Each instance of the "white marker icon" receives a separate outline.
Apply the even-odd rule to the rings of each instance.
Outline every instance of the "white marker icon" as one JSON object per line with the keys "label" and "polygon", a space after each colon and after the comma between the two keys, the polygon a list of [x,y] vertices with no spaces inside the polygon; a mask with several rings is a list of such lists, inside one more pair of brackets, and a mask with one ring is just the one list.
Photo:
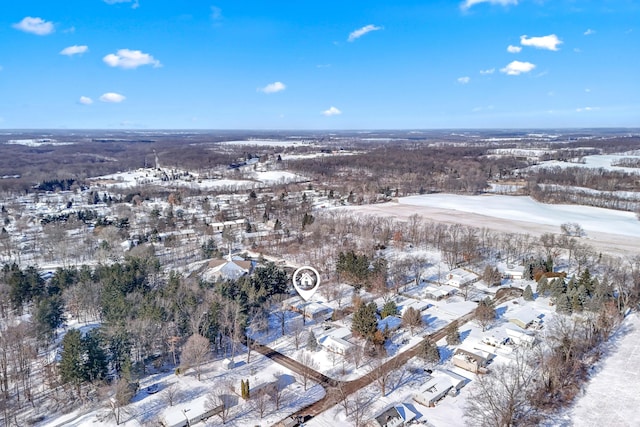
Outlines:
{"label": "white marker icon", "polygon": [[293,286],[301,297],[306,301],[316,292],[320,283],[320,276],[317,270],[311,267],[303,266],[296,270],[293,275]]}

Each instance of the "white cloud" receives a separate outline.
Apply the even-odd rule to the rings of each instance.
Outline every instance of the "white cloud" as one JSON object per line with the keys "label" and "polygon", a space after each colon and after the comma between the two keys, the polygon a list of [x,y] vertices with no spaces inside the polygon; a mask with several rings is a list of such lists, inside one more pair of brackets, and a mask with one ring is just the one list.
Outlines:
{"label": "white cloud", "polygon": [[589,112],[594,111],[600,109],[597,107],[592,107],[586,106],[588,107],[576,108],[576,112]]}
{"label": "white cloud", "polygon": [[484,75],[493,74],[495,72],[495,68],[490,68],[492,69],[480,70],[480,74]]}
{"label": "white cloud", "polygon": [[55,31],[53,22],[45,21],[41,18],[37,17],[28,17],[23,18],[19,23],[13,24],[13,28],[29,33],[40,35],[47,35],[52,33]]}
{"label": "white cloud", "polygon": [[79,100],[79,104],[80,103],[84,105],[89,105],[93,103],[93,100],[90,98],[85,96],[81,96]]}
{"label": "white cloud", "polygon": [[526,35],[520,36],[520,41],[523,46],[529,46],[534,47],[540,49],[545,49],[554,51],[558,51],[558,45],[564,43],[554,34],[545,36],[528,38]]}
{"label": "white cloud", "polygon": [[473,6],[479,4],[484,3],[488,3],[494,5],[500,5],[504,6],[513,5],[517,5],[519,0],[465,0],[460,6],[462,10],[467,10]]}
{"label": "white cloud", "polygon": [[529,72],[535,68],[535,64],[527,62],[513,61],[499,71],[503,73],[510,75],[518,75]]}
{"label": "white cloud", "polygon": [[140,66],[147,65],[151,65],[154,67],[160,67],[161,63],[150,55],[137,50],[121,49],[115,54],[110,54],[105,56],[103,60],[106,64],[112,67],[119,67],[127,69],[134,69]]}
{"label": "white cloud", "polygon": [[211,6],[210,8],[211,12],[210,16],[213,21],[218,21],[222,19],[222,11],[219,7],[215,6]]}
{"label": "white cloud", "polygon": [[111,5],[115,4],[124,3],[132,3],[132,6],[130,6],[134,9],[137,9],[139,6],[139,1],[137,0],[104,0],[104,2]]}
{"label": "white cloud", "polygon": [[507,51],[510,53],[517,53],[521,52],[522,48],[523,47],[518,46],[510,45],[507,47]]}
{"label": "white cloud", "polygon": [[587,29],[583,34],[586,36],[590,35],[595,34],[596,31],[591,29]]}
{"label": "white cloud", "polygon": [[350,33],[348,39],[349,42],[352,42],[366,34],[373,31],[377,31],[382,29],[382,27],[376,26],[372,24],[369,24]]}
{"label": "white cloud", "polygon": [[327,117],[338,115],[342,114],[342,111],[337,108],[333,106],[330,107],[330,108],[320,113],[323,115]]}
{"label": "white cloud", "polygon": [[84,45],[74,45],[65,48],[59,53],[62,55],[72,56],[78,54],[82,54],[88,51],[88,46]]}
{"label": "white cloud", "polygon": [[585,92],[590,93],[591,91],[591,89],[589,88],[585,88]]}
{"label": "white cloud", "polygon": [[466,76],[462,76],[464,77],[459,77],[457,80],[458,83],[463,84],[468,84],[470,81],[470,77]]}
{"label": "white cloud", "polygon": [[262,88],[259,88],[258,91],[267,94],[277,93],[286,89],[286,85],[284,83],[277,81],[278,82],[271,83]]}
{"label": "white cloud", "polygon": [[103,94],[99,97],[100,101],[108,103],[119,103],[125,100],[126,98],[125,96],[117,93],[111,92]]}

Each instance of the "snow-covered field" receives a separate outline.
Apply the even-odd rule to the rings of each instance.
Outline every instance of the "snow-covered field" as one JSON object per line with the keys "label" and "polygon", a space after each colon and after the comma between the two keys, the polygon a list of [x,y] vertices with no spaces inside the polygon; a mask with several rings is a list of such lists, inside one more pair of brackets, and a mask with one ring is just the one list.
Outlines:
{"label": "snow-covered field", "polygon": [[225,145],[243,145],[266,146],[274,146],[285,147],[303,145],[313,145],[312,143],[298,140],[278,140],[256,139],[251,139],[247,140],[237,140],[223,141],[218,144]]}
{"label": "snow-covered field", "polygon": [[640,363],[640,316],[636,313],[630,316],[623,324],[620,330],[612,340],[608,353],[596,368],[592,378],[586,387],[583,396],[579,398],[570,413],[571,425],[578,426],[640,426],[640,417],[638,413],[638,409],[640,390],[640,372],[637,368]]}
{"label": "snow-covered field", "polygon": [[631,168],[611,165],[615,162],[625,158],[640,158],[638,155],[624,154],[609,154],[607,155],[597,155],[587,156],[583,157],[584,163],[579,163],[556,161],[545,162],[539,165],[532,166],[531,169],[540,168],[558,167],[562,168],[577,167],[582,167],[595,169],[602,168],[607,170],[623,172],[636,174],[640,173],[640,168]]}
{"label": "snow-covered field", "polygon": [[604,253],[623,254],[637,254],[639,250],[640,222],[634,213],[576,205],[555,205],[539,203],[527,196],[482,195],[474,196],[443,194],[402,197],[397,202],[344,208],[362,213],[389,216],[404,220],[416,214],[427,220],[452,224],[455,223],[478,227],[484,227],[503,232],[512,232],[537,236],[547,233],[561,234],[560,225],[566,223],[579,223],[587,234],[581,240]]}

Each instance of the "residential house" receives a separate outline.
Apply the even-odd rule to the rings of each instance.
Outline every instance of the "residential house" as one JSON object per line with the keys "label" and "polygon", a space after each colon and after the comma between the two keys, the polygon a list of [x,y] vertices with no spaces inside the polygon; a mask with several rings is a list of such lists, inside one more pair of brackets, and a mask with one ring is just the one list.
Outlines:
{"label": "residential house", "polygon": [[224,280],[227,279],[234,280],[246,274],[250,274],[253,270],[254,265],[252,261],[247,261],[239,257],[233,257],[230,255],[222,259],[213,259],[209,261],[207,268],[203,274],[203,279],[207,281],[214,282],[220,279]]}
{"label": "residential house", "polygon": [[446,285],[455,287],[456,288],[462,288],[470,285],[480,280],[480,276],[472,272],[465,270],[461,268],[457,268],[447,273],[446,278]]}
{"label": "residential house", "polygon": [[373,424],[378,427],[398,427],[407,425],[416,418],[417,414],[404,404],[400,403],[392,406],[383,411],[373,419]]}
{"label": "residential house", "polygon": [[543,315],[533,308],[529,306],[525,306],[521,308],[516,310],[514,310],[508,314],[508,321],[518,326],[523,329],[526,329],[534,325],[540,325],[542,322],[542,317]]}
{"label": "residential house", "polygon": [[428,407],[434,407],[438,401],[439,401],[447,395],[456,396],[461,388],[469,381],[466,378],[449,370],[443,369],[435,371],[432,377],[421,387],[420,386],[418,393],[412,398],[417,402]]}
{"label": "residential house", "polygon": [[489,361],[489,353],[476,349],[457,348],[452,359],[453,365],[473,373],[487,373],[486,367]]}
{"label": "residential house", "polygon": [[438,286],[429,285],[425,288],[424,293],[424,297],[430,299],[438,301],[449,297],[457,293],[457,289],[451,286],[444,285]]}

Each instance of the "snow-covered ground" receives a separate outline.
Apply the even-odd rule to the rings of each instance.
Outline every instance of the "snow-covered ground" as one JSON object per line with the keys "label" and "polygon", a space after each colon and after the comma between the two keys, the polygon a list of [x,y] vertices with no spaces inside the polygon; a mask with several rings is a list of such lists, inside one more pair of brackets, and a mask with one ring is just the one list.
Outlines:
{"label": "snow-covered ground", "polygon": [[427,195],[403,197],[396,202],[341,208],[368,214],[392,216],[403,221],[416,214],[432,221],[453,224],[461,224],[479,227],[485,227],[499,231],[527,234],[537,236],[547,233],[561,234],[560,225],[566,223],[579,223],[587,234],[582,241],[605,253],[620,254],[636,254],[640,248],[638,241],[640,234],[640,223],[634,213],[577,205],[556,205],[539,203],[527,196],[482,195],[478,196],[443,194],[431,194]]}
{"label": "snow-covered ground", "polygon": [[539,168],[562,167],[560,168],[578,167],[582,167],[594,169],[602,168],[608,170],[615,171],[638,174],[640,170],[639,168],[631,168],[611,165],[615,162],[625,158],[640,158],[638,155],[620,154],[609,154],[607,155],[597,155],[587,156],[583,157],[584,163],[580,163],[556,161],[545,162],[539,165],[532,166],[531,169]]}
{"label": "snow-covered ground", "polygon": [[619,331],[613,338],[607,355],[595,368],[595,372],[586,387],[583,396],[579,398],[569,413],[570,425],[579,426],[640,426],[640,418],[638,414],[638,409],[640,402],[640,372],[638,368],[640,361],[640,315],[634,313],[626,319]]}
{"label": "snow-covered ground", "polygon": [[247,140],[237,140],[223,141],[218,144],[225,145],[243,145],[266,146],[276,146],[285,147],[303,145],[314,145],[310,142],[303,141],[297,140],[280,140],[258,139],[251,139]]}

